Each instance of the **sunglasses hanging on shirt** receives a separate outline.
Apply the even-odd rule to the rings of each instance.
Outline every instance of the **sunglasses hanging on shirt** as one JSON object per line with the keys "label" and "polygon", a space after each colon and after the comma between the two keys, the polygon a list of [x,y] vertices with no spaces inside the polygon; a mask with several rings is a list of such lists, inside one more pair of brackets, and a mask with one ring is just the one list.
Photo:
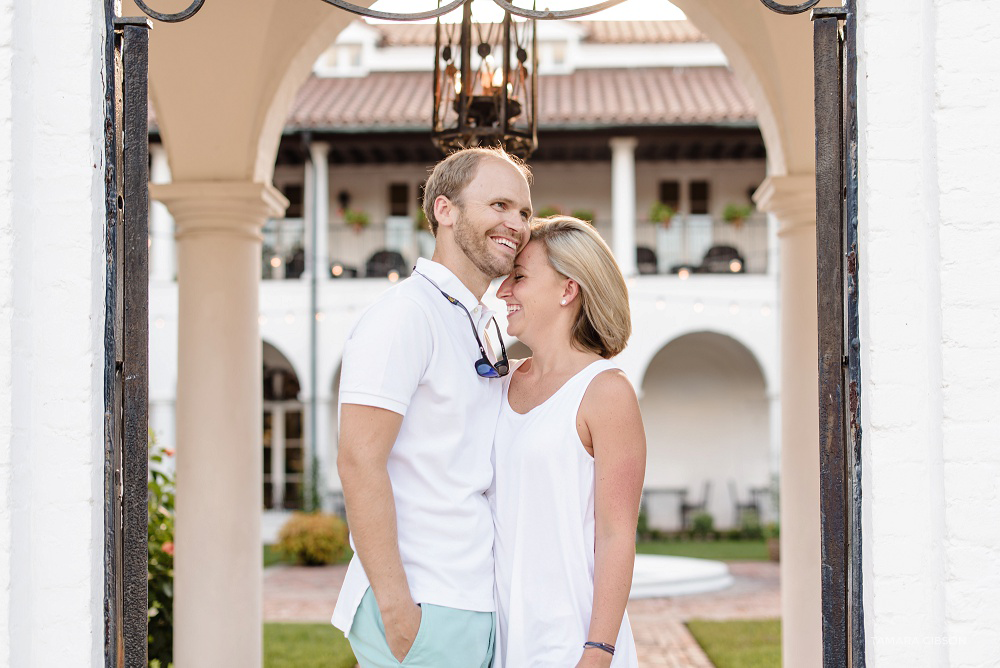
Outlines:
{"label": "sunglasses hanging on shirt", "polygon": [[431,279],[414,268],[413,273],[420,275],[433,285],[449,302],[461,308],[468,318],[482,357],[475,362],[475,368],[478,375],[485,378],[497,378],[505,376],[509,373],[509,363],[502,336],[495,318],[492,320],[497,332],[503,358],[495,363],[490,362],[485,348],[478,334],[475,323],[467,308],[458,300],[445,292]]}

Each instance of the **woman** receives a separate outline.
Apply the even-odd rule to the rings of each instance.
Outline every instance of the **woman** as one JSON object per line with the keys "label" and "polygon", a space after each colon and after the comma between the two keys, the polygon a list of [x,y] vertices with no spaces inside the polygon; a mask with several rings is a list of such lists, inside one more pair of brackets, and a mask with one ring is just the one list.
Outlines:
{"label": "woman", "polygon": [[625,611],[633,574],[634,540],[645,465],[645,439],[636,395],[626,376],[609,360],[624,349],[631,331],[627,287],[608,247],[588,223],[559,215],[534,222],[530,239],[497,294],[508,307],[508,332],[530,347],[534,356],[518,363],[505,381],[504,398],[494,444],[495,479],[489,494],[495,522],[495,555],[498,607],[497,666],[509,668],[633,667],[638,666],[631,631]]}

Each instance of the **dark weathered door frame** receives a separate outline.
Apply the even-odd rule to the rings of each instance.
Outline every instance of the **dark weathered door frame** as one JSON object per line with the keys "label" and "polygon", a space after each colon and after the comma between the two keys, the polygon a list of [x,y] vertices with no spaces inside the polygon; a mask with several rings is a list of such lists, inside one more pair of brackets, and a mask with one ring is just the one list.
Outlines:
{"label": "dark weathered door frame", "polygon": [[[148,223],[149,211],[148,88],[149,20],[119,17],[117,0],[104,0],[105,48],[105,177],[106,245],[104,405],[104,565],[104,651],[106,668],[147,668],[148,481]],[[150,11],[141,0],[135,0],[138,7],[155,19],[172,22],[187,19],[201,8],[205,0],[195,0],[189,8],[171,16]]]}
{"label": "dark weathered door frame", "polygon": [[[857,0],[843,0],[841,7],[813,9],[817,235],[817,289],[819,389],[821,554],[823,657],[823,668],[865,668],[865,654],[862,592],[861,479],[861,378],[858,309],[858,151],[857,101]],[[795,14],[812,9],[820,0],[811,0],[795,6],[784,6],[773,0],[761,0],[764,5],[778,13]]]}
{"label": "dark weathered door frame", "polygon": [[144,19],[123,19],[115,15],[113,0],[105,0],[106,51],[105,138],[106,235],[105,416],[105,604],[105,665],[109,668],[147,666],[147,562],[148,310],[148,133],[147,110],[148,88],[148,22]]}

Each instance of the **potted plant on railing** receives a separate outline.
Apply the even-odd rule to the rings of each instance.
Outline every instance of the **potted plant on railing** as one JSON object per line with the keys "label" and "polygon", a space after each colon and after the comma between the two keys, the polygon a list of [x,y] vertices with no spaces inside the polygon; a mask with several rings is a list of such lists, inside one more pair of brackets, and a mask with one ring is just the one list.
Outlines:
{"label": "potted plant on railing", "polygon": [[668,204],[658,201],[654,201],[649,212],[649,222],[655,225],[659,225],[665,229],[669,227],[673,218],[676,214],[676,210]]}
{"label": "potted plant on railing", "polygon": [[541,218],[546,218],[557,215],[561,215],[562,211],[558,208],[554,206],[549,205],[542,208],[535,212],[535,216]]}
{"label": "potted plant on railing", "polygon": [[594,212],[591,210],[582,209],[578,209],[571,212],[571,216],[578,219],[593,225],[594,217]]}
{"label": "potted plant on railing", "polygon": [[737,228],[741,226],[746,219],[752,214],[753,210],[752,205],[741,205],[733,203],[728,203],[723,212],[723,220]]}
{"label": "potted plant on railing", "polygon": [[367,213],[359,210],[347,209],[344,213],[344,219],[347,224],[351,226],[356,233],[358,233],[369,225],[370,219]]}

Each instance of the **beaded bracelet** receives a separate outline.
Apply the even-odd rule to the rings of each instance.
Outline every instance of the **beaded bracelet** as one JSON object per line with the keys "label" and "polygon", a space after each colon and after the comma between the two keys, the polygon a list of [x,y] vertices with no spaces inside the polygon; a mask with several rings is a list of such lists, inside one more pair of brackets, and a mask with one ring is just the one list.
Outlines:
{"label": "beaded bracelet", "polygon": [[614,645],[598,642],[589,641],[584,643],[583,647],[584,649],[593,648],[597,648],[614,655],[615,651]]}

